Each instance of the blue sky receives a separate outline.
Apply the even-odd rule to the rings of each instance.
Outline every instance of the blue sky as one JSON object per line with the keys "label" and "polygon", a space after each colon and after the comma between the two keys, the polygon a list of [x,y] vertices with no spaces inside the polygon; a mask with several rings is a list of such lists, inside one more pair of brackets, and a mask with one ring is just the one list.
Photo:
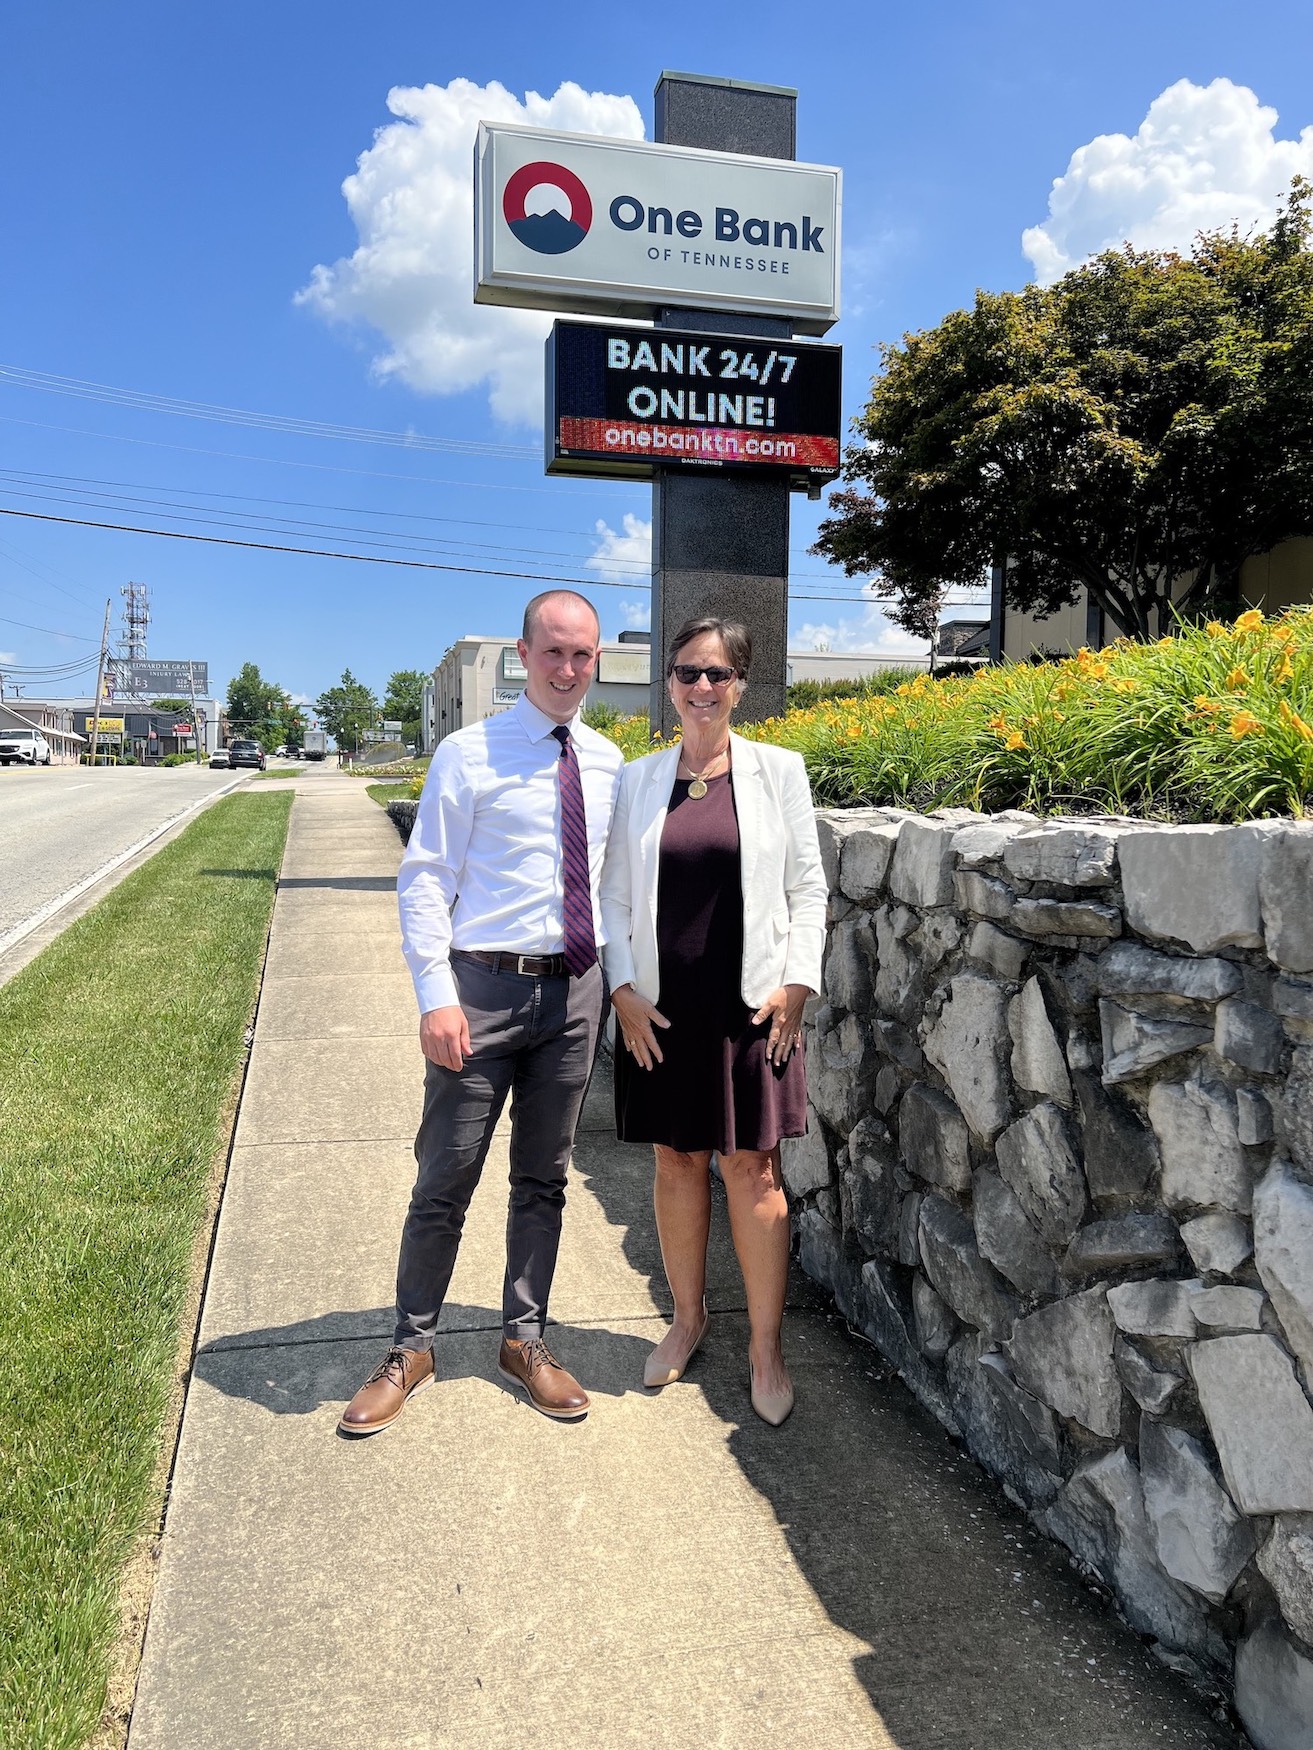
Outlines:
{"label": "blue sky", "polygon": [[[550,16],[517,0],[494,7],[293,3],[196,8],[128,0],[113,9],[80,1],[11,15],[0,79],[5,164],[0,379],[0,508],[326,548],[368,539],[396,554],[472,568],[454,573],[351,563],[0,516],[0,672],[35,693],[40,678],[16,672],[91,660],[106,599],[131,580],[151,586],[151,656],[207,658],[218,687],[247,659],[294,694],[312,698],[348,667],[380,691],[393,668],[431,668],[464,632],[511,633],[534,582],[480,573],[530,570],[591,580],[607,635],[642,621],[647,487],[543,477],[536,403],[537,332],[468,303],[468,236],[458,203],[481,96],[451,86],[503,87],[498,103],[580,86],[548,113],[638,117],[650,136],[652,87],[663,66],[798,87],[799,156],[845,170],[844,344],[846,413],[861,408],[880,343],[930,324],[974,295],[1053,273],[1117,236],[1163,246],[1186,242],[1197,224],[1261,218],[1294,168],[1313,167],[1309,8],[1153,0],[1083,8],[1017,3],[884,6],[627,9],[578,3]],[[792,641],[896,650],[899,641],[851,583],[806,553],[820,508],[793,499]],[[147,397],[237,410],[224,418],[167,411]],[[363,152],[371,154],[352,209],[341,189]],[[309,433],[312,423],[385,434],[391,441]],[[433,91],[387,108],[390,90]]]}

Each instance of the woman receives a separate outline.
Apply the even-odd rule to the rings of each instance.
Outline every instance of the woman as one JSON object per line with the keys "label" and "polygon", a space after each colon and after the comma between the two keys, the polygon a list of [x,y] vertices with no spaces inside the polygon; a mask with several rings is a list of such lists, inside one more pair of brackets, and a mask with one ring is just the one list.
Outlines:
{"label": "woman", "polygon": [[793,1390],[779,1344],[789,1255],[788,1211],[780,1175],[779,1140],[806,1130],[806,1086],[800,1042],[804,1002],[819,987],[827,896],[809,787],[800,755],[732,735],[729,718],[745,688],[751,657],[751,638],[742,624],[711,617],[689,621],[676,633],[666,664],[667,687],[684,729],[680,745],[648,755],[626,767],[610,836],[600,899],[608,938],[604,954],[618,1024],[616,1086],[617,1126],[621,1140],[653,1143],[656,1160],[654,1203],[661,1249],[675,1308],[673,1324],[644,1365],[644,1384],[657,1388],[679,1379],[706,1334],[705,1271],[711,1204],[709,1170],[712,1151],[719,1156],[734,1243],[744,1277],[750,1325],[749,1376],[753,1409],[767,1423],[781,1424],[793,1408]]}

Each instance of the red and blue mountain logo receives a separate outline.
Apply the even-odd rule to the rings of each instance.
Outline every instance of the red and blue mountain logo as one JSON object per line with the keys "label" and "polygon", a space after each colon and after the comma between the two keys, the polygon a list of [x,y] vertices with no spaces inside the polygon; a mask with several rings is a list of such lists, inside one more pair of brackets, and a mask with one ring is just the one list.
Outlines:
{"label": "red and blue mountain logo", "polygon": [[[559,164],[539,161],[521,167],[508,179],[503,196],[503,214],[512,233],[525,246],[538,253],[557,255],[573,250],[585,239],[592,222],[592,202],[587,190],[577,175]],[[525,202],[532,190],[543,185],[550,185],[563,195],[569,210],[569,217],[555,208],[540,214],[527,214]]]}

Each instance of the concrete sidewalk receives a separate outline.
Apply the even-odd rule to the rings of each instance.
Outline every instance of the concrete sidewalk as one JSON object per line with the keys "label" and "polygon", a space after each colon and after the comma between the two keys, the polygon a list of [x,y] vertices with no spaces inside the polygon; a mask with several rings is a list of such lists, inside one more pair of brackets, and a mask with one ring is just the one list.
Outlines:
{"label": "concrete sidewalk", "polygon": [[130,1750],[579,1750],[893,1746],[900,1750],[1141,1750],[1147,1745],[1236,1747],[1009,1506],[799,1277],[785,1334],[799,1408],[780,1431],[759,1424],[748,1407],[742,1289],[718,1206],[711,1269],[712,1333],[687,1382],[653,1395],[641,1390],[641,1364],[667,1304],[651,1217],[648,1152],[614,1142],[606,1076],[596,1080],[578,1142],[553,1311],[553,1345],[594,1397],[583,1424],[550,1423],[500,1386],[495,1371],[503,1261],[505,1131],[500,1134],[471,1214],[437,1349],[437,1381],[389,1432],[362,1443],[334,1434],[341,1407],[390,1340],[392,1280],[422,1083],[413,1000],[399,952],[394,886],[399,849],[394,830],[357,780],[323,778],[297,789],[248,1081],[203,1313],[130,1738]]}

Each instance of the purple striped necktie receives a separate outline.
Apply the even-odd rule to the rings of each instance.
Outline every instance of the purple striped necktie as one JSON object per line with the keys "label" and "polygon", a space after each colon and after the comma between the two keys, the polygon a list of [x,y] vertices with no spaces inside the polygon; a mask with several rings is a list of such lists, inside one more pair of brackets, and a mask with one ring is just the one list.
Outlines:
{"label": "purple striped necktie", "polygon": [[558,763],[563,861],[564,917],[564,957],[567,970],[572,976],[579,976],[590,968],[597,959],[589,865],[587,830],[580,771],[574,745],[567,726],[558,724],[551,732],[562,746]]}

